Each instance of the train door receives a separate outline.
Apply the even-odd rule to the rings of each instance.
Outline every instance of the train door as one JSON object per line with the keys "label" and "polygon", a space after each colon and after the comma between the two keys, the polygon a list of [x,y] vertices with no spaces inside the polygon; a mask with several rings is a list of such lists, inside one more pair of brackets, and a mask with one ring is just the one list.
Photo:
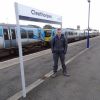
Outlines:
{"label": "train door", "polygon": [[29,43],[28,37],[27,28],[23,27],[21,27],[20,32],[21,34],[21,38],[22,46],[24,46]]}
{"label": "train door", "polygon": [[4,47],[6,48],[10,48],[11,46],[11,38],[9,34],[9,29],[7,28],[3,28],[4,40]]}
{"label": "train door", "polygon": [[45,37],[44,31],[41,27],[39,30],[39,33],[41,41],[43,41],[44,43]]}
{"label": "train door", "polygon": [[11,28],[10,31],[11,42],[11,46],[14,47],[18,46],[17,45],[16,38],[16,33],[15,28]]}
{"label": "train door", "polygon": [[38,39],[41,40],[41,31],[42,30],[38,29]]}
{"label": "train door", "polygon": [[0,49],[3,48],[4,48],[3,42],[4,44],[3,37],[3,33],[2,26],[0,26]]}
{"label": "train door", "polygon": [[51,40],[56,34],[56,29],[52,29]]}
{"label": "train door", "polygon": [[30,30],[27,30],[28,34],[28,41],[29,43],[33,43],[34,41],[34,32],[31,28]]}

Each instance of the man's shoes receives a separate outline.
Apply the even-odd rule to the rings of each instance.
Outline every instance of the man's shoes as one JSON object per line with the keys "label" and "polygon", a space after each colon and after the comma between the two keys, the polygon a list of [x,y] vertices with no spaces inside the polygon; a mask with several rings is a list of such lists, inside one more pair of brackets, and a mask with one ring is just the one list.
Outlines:
{"label": "man's shoes", "polygon": [[52,78],[55,78],[57,75],[57,73],[53,73],[52,76]]}
{"label": "man's shoes", "polygon": [[64,77],[65,76],[70,77],[70,74],[69,74],[65,72],[63,72]]}

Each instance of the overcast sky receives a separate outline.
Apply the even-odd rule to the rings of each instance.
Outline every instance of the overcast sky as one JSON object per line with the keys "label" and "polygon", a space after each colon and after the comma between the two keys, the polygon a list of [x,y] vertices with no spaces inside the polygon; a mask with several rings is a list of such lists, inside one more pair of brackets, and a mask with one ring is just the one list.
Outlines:
{"label": "overcast sky", "polygon": [[[16,23],[15,16],[14,2],[17,2],[21,4],[35,8],[41,10],[52,13],[59,15],[61,15],[63,19],[63,27],[66,28],[76,28],[78,24],[79,26],[80,24],[81,29],[87,28],[88,24],[88,4],[87,0],[0,0],[0,23],[11,23],[15,24]],[[99,29],[100,29],[100,16],[99,12],[100,6],[100,0],[91,0],[91,4],[90,21],[90,28]],[[43,23],[38,23],[32,22],[32,24],[36,24],[42,26],[45,24]],[[26,22],[21,22],[21,24],[26,24]],[[28,24],[31,24],[29,21]]]}

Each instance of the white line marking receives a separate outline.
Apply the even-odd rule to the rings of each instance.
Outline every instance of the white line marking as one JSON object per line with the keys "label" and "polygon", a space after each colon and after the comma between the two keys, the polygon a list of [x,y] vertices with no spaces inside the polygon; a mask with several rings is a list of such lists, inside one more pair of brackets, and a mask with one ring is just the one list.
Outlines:
{"label": "white line marking", "polygon": [[[52,51],[50,50],[51,49],[42,51],[32,54],[31,54],[24,56],[24,62],[35,58],[38,57],[48,54]],[[0,62],[0,69],[6,68],[12,66],[16,64],[19,64],[19,58],[16,58],[2,62]]]}
{"label": "white line marking", "polygon": [[[30,92],[30,91],[45,81],[43,79],[39,79],[32,84],[27,87],[26,88],[26,93]],[[22,91],[21,91],[17,93],[11,97],[6,100],[17,100],[22,97]]]}
{"label": "white line marking", "polygon": [[49,78],[53,73],[53,71],[50,71],[50,72],[44,75],[44,77],[45,77]]}
{"label": "white line marking", "polygon": [[[26,88],[26,93],[27,93],[38,86],[39,85],[45,81],[45,79],[49,78],[53,73],[53,71],[50,71],[50,72],[44,75],[44,77],[47,77],[44,79],[39,79],[27,87]],[[71,58],[67,61],[65,63],[66,65],[73,61],[74,60],[79,56],[91,48],[91,46],[89,49],[87,48],[80,52],[76,55]],[[7,99],[8,100],[17,100],[22,97],[22,91],[21,91],[17,93],[13,96]],[[58,68],[59,71],[61,68],[61,64]]]}

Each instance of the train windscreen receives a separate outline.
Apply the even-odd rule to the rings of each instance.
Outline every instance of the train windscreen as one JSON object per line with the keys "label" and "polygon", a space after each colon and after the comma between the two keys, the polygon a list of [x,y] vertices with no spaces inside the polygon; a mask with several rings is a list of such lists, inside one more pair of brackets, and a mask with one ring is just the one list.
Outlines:
{"label": "train windscreen", "polygon": [[51,30],[45,30],[44,33],[45,33],[45,37],[50,37],[51,35]]}

